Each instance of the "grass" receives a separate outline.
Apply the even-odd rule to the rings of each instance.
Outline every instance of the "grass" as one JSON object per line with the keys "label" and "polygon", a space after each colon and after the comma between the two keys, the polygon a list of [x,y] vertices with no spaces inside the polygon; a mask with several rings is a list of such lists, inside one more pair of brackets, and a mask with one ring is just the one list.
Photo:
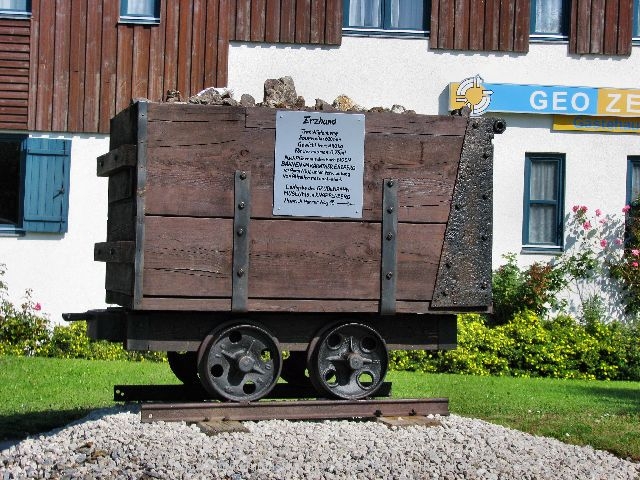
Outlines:
{"label": "grass", "polygon": [[[554,437],[565,442],[607,450],[621,457],[640,461],[640,382],[612,382],[447,375],[400,372],[390,372],[388,378],[393,384],[393,395],[398,398],[449,397],[451,413],[482,419],[538,435]],[[113,384],[160,384],[177,383],[167,364],[143,362],[69,360],[40,358],[0,357],[0,439],[19,438],[61,426],[84,415],[92,409],[113,405]]]}

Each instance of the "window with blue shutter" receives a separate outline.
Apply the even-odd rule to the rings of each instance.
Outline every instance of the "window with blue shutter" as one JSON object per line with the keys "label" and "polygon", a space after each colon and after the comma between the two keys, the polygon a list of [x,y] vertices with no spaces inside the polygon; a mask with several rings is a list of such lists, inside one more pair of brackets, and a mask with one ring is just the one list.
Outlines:
{"label": "window with blue shutter", "polygon": [[67,231],[70,155],[71,141],[60,139],[36,138],[26,138],[23,143],[24,163],[23,221],[22,227],[25,231],[36,232],[63,233]]}

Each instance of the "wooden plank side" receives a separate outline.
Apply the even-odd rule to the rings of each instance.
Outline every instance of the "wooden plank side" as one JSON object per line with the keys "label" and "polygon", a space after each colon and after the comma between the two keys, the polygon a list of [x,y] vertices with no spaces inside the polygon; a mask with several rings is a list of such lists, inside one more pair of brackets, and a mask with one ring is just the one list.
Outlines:
{"label": "wooden plank side", "polygon": [[237,15],[236,0],[229,0],[229,20],[228,24],[229,26],[229,30],[230,40],[236,40],[236,31]]}
{"label": "wooden plank side", "polygon": [[87,19],[86,68],[84,115],[84,132],[98,132],[100,105],[101,101],[100,88],[101,57],[99,53],[102,49],[102,0],[89,0],[88,4]]}
{"label": "wooden plank side", "polygon": [[[29,54],[30,50],[29,22],[24,20],[18,21],[14,20],[0,19],[0,84],[21,85],[21,90],[26,93],[25,98],[9,100],[2,98],[9,92],[7,88],[0,88],[0,114],[2,118],[3,128],[24,130],[28,129],[28,120],[29,106],[28,97],[30,90]],[[12,52],[15,48],[19,48],[27,58],[21,60],[6,59],[4,54]]]}
{"label": "wooden plank side", "polygon": [[144,98],[148,98],[148,94],[150,49],[150,33],[151,27],[139,25],[134,27],[133,34],[133,50],[132,71],[131,75],[132,79],[132,99]]}
{"label": "wooden plank side", "polygon": [[272,43],[280,41],[280,0],[266,0],[265,23],[265,42]]}
{"label": "wooden plank side", "polygon": [[108,210],[107,233],[107,242],[118,241],[135,241],[136,202],[133,200],[131,201],[122,201],[109,205]]}
{"label": "wooden plank side", "polygon": [[439,4],[438,39],[438,48],[447,49],[452,49],[454,46],[454,30],[455,8],[454,0],[440,0]]}
{"label": "wooden plank side", "polygon": [[55,95],[53,95],[52,116],[52,129],[55,131],[67,131],[67,125],[69,105],[69,76],[70,54],[70,26],[69,22],[71,15],[71,5],[69,1],[56,0],[55,23],[55,60],[54,67],[55,89]]}
{"label": "wooden plank side", "polygon": [[250,15],[251,19],[250,26],[250,40],[254,42],[265,42],[266,0],[251,0],[251,11]]}
{"label": "wooden plank side", "polygon": [[605,13],[605,0],[592,0],[591,7],[592,12],[590,22],[590,44],[589,49],[590,53],[597,54],[603,53],[604,47]]}
{"label": "wooden plank side", "polygon": [[35,61],[34,65],[38,68],[38,81],[35,126],[37,130],[50,131],[52,124],[52,113],[55,58],[55,2],[47,1],[41,1],[39,7],[39,42],[38,57]]}
{"label": "wooden plank side", "polygon": [[591,36],[590,28],[591,26],[591,0],[577,0],[577,27],[576,31],[577,53],[581,54],[585,54],[589,53]]}
{"label": "wooden plank side", "polygon": [[230,0],[219,0],[219,12],[217,55],[216,86],[227,86],[228,82],[228,59],[230,38],[229,35],[229,24],[227,20],[229,13],[229,6]]}
{"label": "wooden plank side", "polygon": [[295,43],[310,43],[311,13],[311,0],[296,0],[295,34]]}
{"label": "wooden plank side", "polygon": [[102,25],[101,60],[100,83],[100,110],[98,131],[102,133],[109,133],[109,121],[115,114],[116,85],[117,23],[119,17],[119,13],[117,3],[109,0],[103,0],[102,7]]}
{"label": "wooden plank side", "polygon": [[218,86],[217,81],[217,43],[219,31],[219,4],[218,0],[207,0],[205,8],[206,10],[206,17],[204,43],[203,47],[204,51],[203,55],[204,59],[204,72],[203,81],[205,86]]}
{"label": "wooden plank side", "polygon": [[[243,131],[237,128],[200,128],[197,143],[193,143],[193,125],[182,128],[183,135],[178,136],[173,125],[160,130],[152,123],[150,128],[147,169],[146,210],[148,214],[233,217],[233,174],[237,168],[252,171],[252,215],[262,218],[272,218],[274,132],[269,130]],[[462,137],[368,134],[365,143],[365,158],[363,216],[365,220],[379,219],[381,215],[381,186],[384,178],[399,178],[399,218],[403,221],[428,222],[446,222],[462,144]],[[170,130],[172,139],[179,138],[180,149],[167,148],[166,141]]]}
{"label": "wooden plank side", "polygon": [[[374,300],[379,299],[380,257],[380,224],[353,222],[305,222],[282,220],[252,220],[250,227],[251,243],[249,274],[249,298],[327,299]],[[231,295],[231,266],[233,227],[231,219],[152,217],[146,216],[144,296],[211,297],[227,297]],[[430,300],[444,234],[444,225],[422,225],[400,224],[398,235],[400,244],[398,255],[398,300]]]}

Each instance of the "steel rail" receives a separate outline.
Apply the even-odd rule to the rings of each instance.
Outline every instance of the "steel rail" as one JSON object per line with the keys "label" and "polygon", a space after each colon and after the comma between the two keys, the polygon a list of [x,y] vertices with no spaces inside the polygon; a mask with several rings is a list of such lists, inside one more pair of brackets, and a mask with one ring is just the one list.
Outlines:
{"label": "steel rail", "polygon": [[226,402],[168,403],[143,403],[141,407],[141,422],[166,421],[204,422],[216,420],[252,421],[276,419],[299,420],[342,419],[355,418],[400,417],[439,415],[449,415],[448,398],[431,398],[427,399],[386,399],[287,401],[264,401],[241,403]]}

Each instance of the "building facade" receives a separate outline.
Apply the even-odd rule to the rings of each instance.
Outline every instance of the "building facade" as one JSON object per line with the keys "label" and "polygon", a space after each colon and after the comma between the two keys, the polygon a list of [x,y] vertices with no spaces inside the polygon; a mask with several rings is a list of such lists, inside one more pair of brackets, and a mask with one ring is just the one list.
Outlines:
{"label": "building facade", "polygon": [[[503,254],[515,253],[522,265],[551,258],[566,247],[563,219],[575,204],[617,213],[640,188],[640,65],[639,0],[177,0],[0,0],[0,263],[7,266],[6,280],[17,303],[27,288],[33,289],[33,297],[56,322],[61,312],[104,307],[104,265],[93,261],[93,244],[106,239],[107,183],[95,175],[95,158],[109,150],[109,119],[137,97],[161,102],[169,89],[179,91],[183,100],[209,86],[229,86],[237,96],[246,92],[261,100],[264,79],[291,76],[308,106],[345,94],[364,107],[401,105],[422,114],[446,114],[459,103],[507,119],[507,131],[494,139],[494,267],[503,263]],[[459,96],[461,83],[473,81],[466,95]]]}

